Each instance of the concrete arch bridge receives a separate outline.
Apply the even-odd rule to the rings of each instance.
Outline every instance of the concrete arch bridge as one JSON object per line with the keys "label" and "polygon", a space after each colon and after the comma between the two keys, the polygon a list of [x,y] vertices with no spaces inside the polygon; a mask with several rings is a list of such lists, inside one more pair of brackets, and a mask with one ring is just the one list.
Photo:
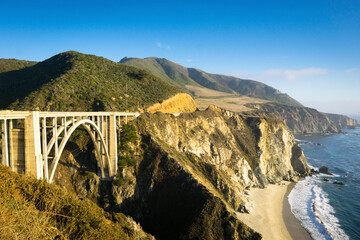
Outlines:
{"label": "concrete arch bridge", "polygon": [[29,174],[41,179],[46,179],[51,183],[53,180],[60,157],[64,149],[66,144],[74,131],[80,126],[88,132],[94,144],[99,169],[99,174],[102,179],[110,179],[116,174],[118,158],[117,148],[120,137],[121,124],[138,117],[140,113],[122,112],[53,112],[31,111],[7,111],[0,111],[0,125],[2,126],[1,137],[1,163],[9,167],[15,172]]}

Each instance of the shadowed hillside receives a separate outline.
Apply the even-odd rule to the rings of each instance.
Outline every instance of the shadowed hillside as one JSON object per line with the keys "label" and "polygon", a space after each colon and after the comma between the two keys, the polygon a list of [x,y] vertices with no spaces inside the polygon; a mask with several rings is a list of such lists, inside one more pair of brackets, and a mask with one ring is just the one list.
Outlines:
{"label": "shadowed hillside", "polygon": [[176,94],[179,90],[151,74],[143,70],[113,62],[104,58],[71,51],[56,55],[51,58],[36,64],[33,66],[14,71],[0,73],[0,108],[5,108],[19,110],[26,110],[35,109],[51,111],[97,111],[126,110],[135,111],[138,107],[143,108],[147,107],[155,103],[160,102]]}

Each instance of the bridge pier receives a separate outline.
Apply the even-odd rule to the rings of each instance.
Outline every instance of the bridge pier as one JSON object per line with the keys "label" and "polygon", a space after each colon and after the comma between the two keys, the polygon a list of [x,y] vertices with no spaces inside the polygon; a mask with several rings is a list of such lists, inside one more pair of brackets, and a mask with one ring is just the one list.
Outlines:
{"label": "bridge pier", "polygon": [[2,123],[2,133],[2,159],[1,163],[4,165],[9,166],[9,157],[8,150],[9,152],[8,145],[8,121],[9,120],[5,119],[4,120]]}
{"label": "bridge pier", "polygon": [[25,139],[25,174],[28,174],[34,176],[39,179],[44,177],[43,174],[43,166],[41,150],[40,128],[39,115],[39,111],[32,111],[29,116],[25,118],[25,123],[24,127],[25,135],[24,133]]}
{"label": "bridge pier", "polygon": [[118,155],[117,150],[117,133],[116,122],[116,118],[115,114],[111,114],[109,118],[109,144],[108,142],[109,150],[109,154],[112,172],[110,173],[113,177],[116,174],[117,170]]}

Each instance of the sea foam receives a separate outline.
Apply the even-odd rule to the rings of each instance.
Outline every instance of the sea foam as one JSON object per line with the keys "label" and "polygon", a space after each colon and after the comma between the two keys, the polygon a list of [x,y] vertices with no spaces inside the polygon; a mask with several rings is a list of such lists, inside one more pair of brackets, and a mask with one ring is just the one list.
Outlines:
{"label": "sea foam", "polygon": [[345,240],[350,239],[340,227],[338,219],[334,215],[335,211],[329,203],[328,195],[316,184],[319,180],[315,177],[306,177],[304,181],[299,181],[291,192],[288,197],[292,212],[301,222],[302,226],[310,233],[312,238],[316,240],[320,240],[337,239]]}

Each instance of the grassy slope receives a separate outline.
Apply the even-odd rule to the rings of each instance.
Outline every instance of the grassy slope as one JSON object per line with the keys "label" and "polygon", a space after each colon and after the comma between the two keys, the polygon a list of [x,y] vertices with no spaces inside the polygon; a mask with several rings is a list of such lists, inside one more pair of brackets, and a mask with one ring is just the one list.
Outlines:
{"label": "grassy slope", "polygon": [[119,62],[132,66],[138,67],[146,70],[174,85],[190,92],[192,91],[186,85],[197,86],[201,86],[209,89],[216,90],[221,92],[230,93],[234,92],[243,95],[272,101],[293,106],[302,106],[301,104],[287,95],[279,92],[278,90],[259,82],[251,80],[245,80],[234,77],[216,74],[211,74],[195,68],[187,68],[178,64],[165,59],[157,58],[147,58],[143,59],[135,58],[124,58]]}
{"label": "grassy slope", "polygon": [[216,74],[210,74],[213,78],[217,80],[226,84],[230,88],[240,94],[252,97],[259,98],[276,102],[282,104],[293,106],[302,106],[300,103],[286,94],[282,93],[278,90],[260,82],[249,80],[240,79],[235,77]]}
{"label": "grassy slope", "polygon": [[107,59],[91,55],[87,55],[72,51],[59,54],[48,59],[33,66],[15,71],[0,73],[0,108],[6,108],[20,110],[38,109],[52,111],[80,111],[135,110],[139,107],[145,107],[164,100],[176,94],[179,90],[155,76],[143,70],[113,62]]}
{"label": "grassy slope", "polygon": [[5,72],[17,70],[32,66],[36,64],[38,62],[22,60],[12,59],[0,59],[0,73]]}
{"label": "grassy slope", "polygon": [[[131,221],[121,213],[105,216],[106,215],[102,209],[92,202],[88,200],[81,200],[76,196],[68,193],[64,190],[57,186],[49,184],[45,181],[37,180],[31,177],[14,173],[7,167],[0,165],[0,239],[134,239],[137,233],[133,229]],[[142,239],[151,239],[150,235],[143,235]]]}
{"label": "grassy slope", "polygon": [[185,86],[189,85],[194,86],[201,86],[215,90],[226,92],[232,92],[232,90],[223,85],[216,82],[216,80],[211,78],[203,71],[191,68],[187,68],[181,65],[163,58],[156,58],[153,57],[149,58],[142,59],[136,58],[125,58],[120,61],[120,63],[140,68],[146,70],[159,77],[165,80],[171,84],[186,91],[190,90]]}

